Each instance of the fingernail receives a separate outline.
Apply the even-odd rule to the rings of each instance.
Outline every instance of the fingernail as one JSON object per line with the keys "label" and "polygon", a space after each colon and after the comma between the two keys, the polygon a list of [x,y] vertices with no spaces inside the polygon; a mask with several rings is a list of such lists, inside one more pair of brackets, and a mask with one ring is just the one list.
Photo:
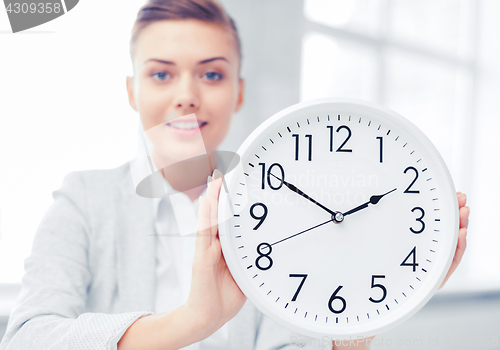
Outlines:
{"label": "fingernail", "polygon": [[210,175],[207,177],[207,186],[212,180],[212,179]]}
{"label": "fingernail", "polygon": [[222,172],[217,169],[215,169],[213,175],[214,179],[222,178],[223,176]]}

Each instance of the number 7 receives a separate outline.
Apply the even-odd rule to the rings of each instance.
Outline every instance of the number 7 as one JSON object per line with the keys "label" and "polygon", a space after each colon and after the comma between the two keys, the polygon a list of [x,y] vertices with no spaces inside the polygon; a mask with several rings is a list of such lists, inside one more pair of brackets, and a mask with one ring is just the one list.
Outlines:
{"label": "number 7", "polygon": [[303,278],[291,301],[296,301],[298,295],[308,275],[306,274],[289,274],[289,277],[301,277]]}

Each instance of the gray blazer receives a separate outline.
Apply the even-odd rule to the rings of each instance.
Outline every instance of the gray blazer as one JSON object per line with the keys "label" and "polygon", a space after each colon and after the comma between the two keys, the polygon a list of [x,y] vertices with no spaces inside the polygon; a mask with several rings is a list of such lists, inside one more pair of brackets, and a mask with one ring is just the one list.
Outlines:
{"label": "gray blazer", "polygon": [[[138,196],[135,192],[128,162],[114,169],[71,172],[66,175],[60,188],[52,193],[54,201],[46,213],[35,234],[31,254],[24,262],[25,273],[22,279],[21,291],[11,312],[5,336],[0,344],[0,350],[59,349],[116,349],[118,341],[130,325],[138,318],[153,313],[156,287],[154,219],[152,213],[152,200]],[[300,339],[311,339],[286,329],[258,311],[248,299],[242,309],[228,324],[230,336],[231,349],[245,350],[256,349],[287,349],[300,348],[290,345],[290,337],[294,336]]]}

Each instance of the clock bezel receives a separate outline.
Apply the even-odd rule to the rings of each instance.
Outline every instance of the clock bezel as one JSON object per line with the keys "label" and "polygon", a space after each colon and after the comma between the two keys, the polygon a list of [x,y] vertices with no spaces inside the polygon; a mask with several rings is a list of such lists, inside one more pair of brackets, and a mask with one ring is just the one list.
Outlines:
{"label": "clock bezel", "polygon": [[[410,133],[422,146],[427,152],[436,167],[436,171],[443,177],[444,181],[441,191],[446,196],[446,202],[453,206],[449,211],[454,227],[450,229],[454,236],[445,238],[441,243],[440,253],[433,267],[433,272],[427,280],[403,306],[383,317],[357,326],[341,327],[336,327],[333,333],[317,330],[330,328],[326,326],[313,326],[303,327],[275,312],[273,307],[263,300],[262,296],[244,274],[234,250],[228,233],[232,232],[229,224],[232,216],[227,195],[222,189],[219,202],[219,235],[224,256],[229,269],[234,279],[242,291],[259,310],[275,321],[292,330],[304,335],[319,338],[326,336],[336,339],[347,339],[360,336],[364,337],[379,334],[397,326],[405,321],[421,309],[430,299],[438,289],[444,279],[453,259],[458,238],[459,217],[458,210],[458,203],[452,177],[441,155],[426,135],[411,122],[399,114],[385,107],[369,102],[356,99],[338,98],[324,98],[298,103],[286,108],[275,114],[264,122],[253,131],[238,149],[237,154],[244,160],[245,154],[259,137],[263,133],[286,117],[291,118],[306,111],[312,115],[319,113],[328,113],[327,110],[347,110],[354,114],[370,115],[379,120],[396,124]],[[232,186],[235,170],[224,176],[229,190]]]}

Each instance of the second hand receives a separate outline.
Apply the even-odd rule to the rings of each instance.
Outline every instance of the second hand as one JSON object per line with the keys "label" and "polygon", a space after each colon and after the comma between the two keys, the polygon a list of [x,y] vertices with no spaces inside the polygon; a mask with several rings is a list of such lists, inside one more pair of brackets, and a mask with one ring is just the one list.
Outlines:
{"label": "second hand", "polygon": [[326,224],[330,222],[332,222],[331,218],[330,220],[324,222],[308,229],[304,230],[300,232],[290,236],[278,241],[271,244],[271,246],[279,243],[296,236],[311,230]]}

